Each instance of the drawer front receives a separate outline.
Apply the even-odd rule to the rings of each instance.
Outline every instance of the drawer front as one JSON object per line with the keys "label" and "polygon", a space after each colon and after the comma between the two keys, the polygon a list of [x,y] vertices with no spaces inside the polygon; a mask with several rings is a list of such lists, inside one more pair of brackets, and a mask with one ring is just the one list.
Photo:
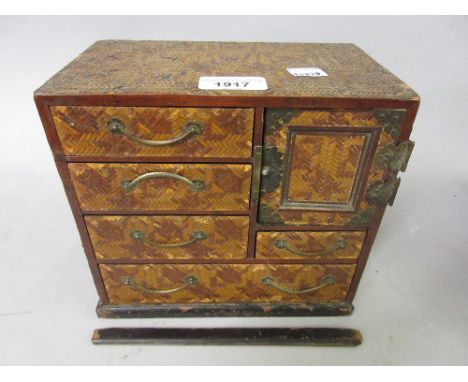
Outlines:
{"label": "drawer front", "polygon": [[108,211],[127,212],[136,211],[155,212],[159,211],[182,212],[224,211],[247,212],[249,208],[249,200],[251,169],[251,165],[205,164],[106,164],[84,163],[70,163],[68,165],[77,196],[83,211]]}
{"label": "drawer front", "polygon": [[206,216],[86,216],[85,219],[88,231],[98,260],[113,259],[137,260],[164,259],[241,259],[246,258],[249,221],[247,216],[222,217]]}
{"label": "drawer front", "polygon": [[309,258],[316,259],[355,259],[359,256],[366,234],[364,231],[349,232],[311,232],[305,231],[289,232],[286,231],[282,232],[258,232],[256,243],[256,258],[289,259],[305,259]]}
{"label": "drawer front", "polygon": [[63,150],[66,155],[124,156],[196,157],[247,158],[251,156],[253,128],[253,109],[209,108],[169,108],[147,107],[97,107],[55,106],[50,109]]}
{"label": "drawer front", "polygon": [[355,265],[273,265],[255,264],[215,265],[211,264],[197,265],[190,264],[164,265],[155,264],[145,265],[99,265],[110,302],[116,304],[198,303],[273,302],[337,302],[344,301],[355,269]]}

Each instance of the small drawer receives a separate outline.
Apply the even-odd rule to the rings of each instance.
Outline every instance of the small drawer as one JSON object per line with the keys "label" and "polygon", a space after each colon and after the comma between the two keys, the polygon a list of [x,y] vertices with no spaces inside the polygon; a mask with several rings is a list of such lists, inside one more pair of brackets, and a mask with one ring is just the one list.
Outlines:
{"label": "small drawer", "polygon": [[108,164],[86,163],[70,163],[68,165],[77,196],[83,211],[150,212],[193,212],[216,211],[248,212],[249,207],[249,201],[251,170],[251,165],[217,164]]}
{"label": "small drawer", "polygon": [[224,108],[171,108],[149,107],[93,107],[71,106],[51,106],[50,111],[65,155],[112,156],[137,156],[206,158],[212,157],[229,158],[246,158],[251,157],[254,109]]}
{"label": "small drawer", "polygon": [[356,265],[276,265],[254,264],[173,264],[117,265],[101,264],[100,269],[107,293],[111,304],[139,304],[184,303],[295,302],[340,302],[345,301]]}
{"label": "small drawer", "polygon": [[355,260],[360,254],[366,234],[366,231],[342,231],[338,232],[314,231],[297,231],[293,232],[287,231],[281,232],[257,232],[256,249],[256,258],[283,259],[350,259]]}
{"label": "small drawer", "polygon": [[248,217],[244,216],[121,216],[93,216],[87,215],[85,219],[97,260],[104,260],[123,259],[129,261],[134,260],[169,259],[173,260],[196,259],[241,259],[246,258],[249,221]]}

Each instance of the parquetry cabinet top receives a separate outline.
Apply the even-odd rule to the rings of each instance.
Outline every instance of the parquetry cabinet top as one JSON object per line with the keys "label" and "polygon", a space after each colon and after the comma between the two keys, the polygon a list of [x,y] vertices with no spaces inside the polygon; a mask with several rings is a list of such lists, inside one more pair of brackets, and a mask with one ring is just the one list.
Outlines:
{"label": "parquetry cabinet top", "polygon": [[[36,95],[64,95],[135,94],[150,95],[154,94],[181,95],[222,95],[276,97],[322,97],[417,100],[418,96],[413,90],[353,44],[268,43],[148,41],[106,40],[97,42],[79,56],[36,91]],[[258,91],[198,90],[199,76],[254,76],[265,77],[268,84],[268,90]],[[328,77],[294,77],[285,69],[298,67],[318,67],[327,73]]]}

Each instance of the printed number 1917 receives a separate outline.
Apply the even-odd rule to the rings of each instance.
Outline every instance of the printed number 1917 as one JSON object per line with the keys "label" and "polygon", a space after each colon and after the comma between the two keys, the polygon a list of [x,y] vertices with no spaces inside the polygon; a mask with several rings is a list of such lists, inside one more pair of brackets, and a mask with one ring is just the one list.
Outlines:
{"label": "printed number 1917", "polygon": [[216,82],[216,85],[219,87],[236,87],[238,88],[243,87],[247,87],[249,83],[250,82],[247,81],[243,82]]}
{"label": "printed number 1917", "polygon": [[264,90],[267,90],[268,88],[265,78],[261,77],[246,77],[248,76],[232,77],[225,76],[217,77],[212,77],[209,76],[205,77],[200,77],[199,79],[198,88],[204,90],[216,90],[239,91]]}

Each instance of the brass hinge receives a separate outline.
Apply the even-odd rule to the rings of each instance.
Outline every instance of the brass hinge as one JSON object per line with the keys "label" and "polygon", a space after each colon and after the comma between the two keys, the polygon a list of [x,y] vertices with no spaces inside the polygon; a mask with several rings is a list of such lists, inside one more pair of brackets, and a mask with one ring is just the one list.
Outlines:
{"label": "brass hinge", "polygon": [[410,157],[415,144],[411,139],[396,146],[392,142],[392,144],[387,145],[380,150],[377,155],[377,162],[381,168],[385,168],[393,172],[405,171]]}
{"label": "brass hinge", "polygon": [[384,131],[392,137],[392,138],[397,139],[400,135],[401,130],[401,126],[406,116],[406,110],[394,109],[376,109],[374,112],[375,117],[382,126]]}
{"label": "brass hinge", "polygon": [[283,161],[283,153],[280,152],[276,146],[264,146],[262,156],[261,183],[261,193],[269,193],[273,191],[280,186],[282,179],[284,170],[283,169],[284,164]]}
{"label": "brass hinge", "polygon": [[280,130],[283,126],[288,124],[294,117],[300,113],[300,111],[296,109],[267,109],[265,116],[265,134],[270,135],[274,134]]}
{"label": "brass hinge", "polygon": [[285,223],[281,217],[278,213],[278,212],[268,205],[264,203],[260,203],[258,213],[258,223],[264,225],[281,225]]}
{"label": "brass hinge", "polygon": [[392,178],[382,183],[378,183],[371,186],[368,190],[366,194],[366,199],[372,203],[384,205],[388,204],[388,205],[392,206],[401,180],[400,178]]}
{"label": "brass hinge", "polygon": [[346,223],[347,227],[354,229],[358,228],[367,227],[369,226],[374,218],[375,212],[376,212],[376,208],[374,207],[370,207],[366,209],[357,214],[352,216],[352,218]]}
{"label": "brass hinge", "polygon": [[254,163],[252,171],[251,199],[251,205],[256,206],[259,200],[260,186],[261,177],[262,157],[262,146],[254,146]]}

